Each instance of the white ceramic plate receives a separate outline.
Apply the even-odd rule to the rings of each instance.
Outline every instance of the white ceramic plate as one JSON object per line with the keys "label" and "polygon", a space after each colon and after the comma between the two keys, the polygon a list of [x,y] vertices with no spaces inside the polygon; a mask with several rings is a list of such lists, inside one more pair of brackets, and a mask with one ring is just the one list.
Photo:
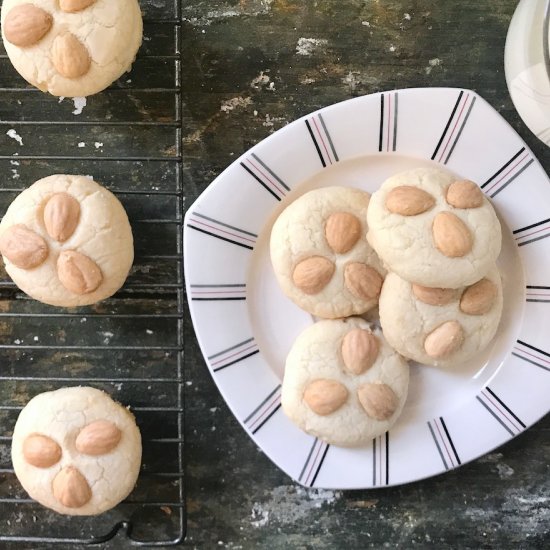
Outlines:
{"label": "white ceramic plate", "polygon": [[[188,210],[185,219],[185,269],[187,294],[194,326],[205,360],[225,400],[245,430],[277,466],[302,485],[329,488],[366,488],[400,484],[438,474],[479,457],[512,438],[541,418],[550,409],[550,344],[547,336],[550,312],[550,182],[537,160],[515,131],[481,97],[468,90],[434,88],[401,90],[366,96],[333,105],[293,122],[258,144],[227,168]],[[504,281],[505,308],[499,332],[489,350],[461,368],[447,371],[412,364],[410,390],[404,412],[393,429],[364,448],[349,449],[330,446],[295,428],[280,409],[280,393],[286,355],[296,335],[313,321],[281,293],[271,270],[268,247],[271,224],[286,205],[310,188],[338,184],[375,191],[384,179],[404,169],[438,163],[459,176],[477,181],[494,203],[503,224],[504,240],[500,263]]]}

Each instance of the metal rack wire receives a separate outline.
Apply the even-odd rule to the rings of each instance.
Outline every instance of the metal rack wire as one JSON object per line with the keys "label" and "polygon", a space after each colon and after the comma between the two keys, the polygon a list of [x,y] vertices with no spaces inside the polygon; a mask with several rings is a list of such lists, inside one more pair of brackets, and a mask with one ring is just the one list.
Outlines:
{"label": "metal rack wire", "polygon": [[[8,177],[0,185],[0,210],[2,214],[18,192],[41,177],[57,172],[89,174],[112,190],[126,206],[134,233],[136,257],[133,270],[123,289],[112,298],[95,306],[68,310],[52,308],[29,299],[0,270],[0,542],[83,544],[101,544],[117,536],[126,536],[135,546],[166,546],[180,544],[185,538],[183,332],[184,298],[181,229],[183,210],[181,131],[181,0],[149,1],[143,1],[145,42],[131,72],[108,90],[90,99],[81,115],[75,116],[67,99],[59,106],[57,100],[29,87],[15,74],[4,51],[0,49],[0,150],[0,167]],[[34,394],[68,385],[90,385],[102,389],[131,408],[142,431],[144,456],[138,485],[128,499],[112,511],[93,518],[64,517],[50,512],[28,498],[17,482],[9,458],[12,430],[19,411]],[[6,134],[13,128],[25,143],[21,146]]]}

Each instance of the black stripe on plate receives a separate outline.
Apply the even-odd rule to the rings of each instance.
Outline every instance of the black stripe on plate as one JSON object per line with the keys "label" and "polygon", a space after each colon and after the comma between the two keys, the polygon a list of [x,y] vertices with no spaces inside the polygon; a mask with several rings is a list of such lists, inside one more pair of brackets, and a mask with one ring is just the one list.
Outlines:
{"label": "black stripe on plate", "polygon": [[274,197],[279,201],[282,199],[269,187],[269,186],[250,169],[242,162],[240,164],[244,169],[247,172],[265,189]]}
{"label": "black stripe on plate", "polygon": [[519,418],[490,388],[487,385],[485,389],[500,403],[500,404],[520,425],[524,428],[526,428],[526,425]]}
{"label": "black stripe on plate", "polygon": [[431,434],[433,439],[435,443],[441,459],[444,465],[445,469],[445,470],[449,470],[449,467],[446,461],[440,445],[438,441],[434,430],[432,426],[430,421],[427,422]]}
{"label": "black stripe on plate", "polygon": [[339,159],[330,134],[326,125],[324,119],[320,113],[319,114],[318,116],[323,128],[326,135],[332,151],[336,162],[340,161],[339,160]]}
{"label": "black stripe on plate", "polygon": [[191,283],[190,288],[237,288],[237,287],[241,288],[245,288],[247,284],[192,284]]}
{"label": "black stripe on plate", "polygon": [[320,461],[313,478],[311,482],[310,487],[313,487],[314,484],[320,471],[327,454],[330,447],[330,445],[327,445],[323,454]]}
{"label": "black stripe on plate", "polygon": [[186,226],[197,231],[204,234],[217,238],[223,241],[225,241],[250,250],[253,250],[253,247],[221,236],[189,224]]}
{"label": "black stripe on plate", "polygon": [[252,434],[256,434],[267,422],[268,420],[272,418],[275,413],[281,408],[281,403],[279,403],[273,411],[252,431]]}
{"label": "black stripe on plate", "polygon": [[477,97],[474,96],[471,102],[465,117],[461,125],[460,129],[446,158],[443,164],[447,164],[461,136],[465,126],[469,118]]}
{"label": "black stripe on plate", "polygon": [[247,354],[228,363],[215,368],[213,368],[213,372],[218,372],[228,367],[238,363],[254,355],[259,353],[259,350],[255,350]]}
{"label": "black stripe on plate", "polygon": [[511,436],[514,436],[514,433],[503,421],[480,397],[481,396],[476,396],[476,398],[481,404],[497,421]]}
{"label": "black stripe on plate", "polygon": [[532,228],[537,227],[546,223],[550,222],[550,218],[543,220],[522,228],[511,231],[514,235]]}
{"label": "black stripe on plate", "polygon": [[389,483],[389,432],[386,432],[385,436],[386,450],[386,455],[385,460],[386,464],[386,471],[385,482],[387,486]]}
{"label": "black stripe on plate", "polygon": [[497,171],[484,183],[480,186],[482,189],[490,183],[498,176],[511,164],[525,151],[525,147],[523,147],[508,161]]}
{"label": "black stripe on plate", "polygon": [[194,301],[241,301],[246,300],[246,296],[242,296],[244,297],[192,297],[191,300]]}
{"label": "black stripe on plate", "polygon": [[314,135],[310,124],[308,120],[306,118],[305,122],[311,138],[313,141],[323,167],[325,168],[326,167],[326,163],[323,157],[321,150],[317,141]]}
{"label": "black stripe on plate", "polygon": [[372,442],[373,444],[373,448],[372,452],[373,458],[373,486],[376,486],[376,462],[377,464],[376,455],[376,438],[373,438]]}
{"label": "black stripe on plate", "polygon": [[454,107],[448,120],[444,130],[436,147],[432,156],[431,155],[431,160],[434,160],[441,146],[447,132],[448,132],[449,128],[457,110],[463,95],[465,91],[461,91],[458,97]]}
{"label": "black stripe on plate", "polygon": [[454,444],[451,438],[448,430],[444,421],[443,417],[440,417],[440,421],[447,437],[453,451],[455,458],[460,466],[461,462],[457,452]]}
{"label": "black stripe on plate", "polygon": [[397,133],[398,108],[398,94],[397,91],[394,95],[394,101],[395,99],[394,108],[394,119],[393,138],[393,149],[394,153],[396,151]]}
{"label": "black stripe on plate", "polygon": [[538,352],[545,356],[550,358],[550,353],[544,351],[540,349],[518,339],[517,342],[522,345],[528,348]]}
{"label": "black stripe on plate", "polygon": [[379,152],[382,152],[383,139],[384,119],[384,94],[381,94],[380,115],[379,141]]}

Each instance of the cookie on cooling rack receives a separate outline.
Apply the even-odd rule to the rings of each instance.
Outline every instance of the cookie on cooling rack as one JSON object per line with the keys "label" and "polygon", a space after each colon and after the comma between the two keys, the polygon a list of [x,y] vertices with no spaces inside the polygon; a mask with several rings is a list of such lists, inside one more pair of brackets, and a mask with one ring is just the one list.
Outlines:
{"label": "cookie on cooling rack", "polygon": [[404,356],[420,363],[442,367],[446,367],[463,363],[475,356],[487,346],[495,335],[502,314],[503,300],[501,276],[494,263],[489,272],[479,281],[471,285],[457,289],[428,288],[408,282],[394,273],[388,273],[383,286],[379,306],[380,322],[387,340],[391,346]]}
{"label": "cookie on cooling rack", "polygon": [[96,515],[110,509],[126,498],[135,486],[141,463],[141,436],[132,414],[102,391],[89,387],[71,387],[40,394],[30,400],[21,412],[14,428],[12,444],[12,460],[16,476],[29,495],[43,505],[60,513],[68,515]]}
{"label": "cookie on cooling rack", "polygon": [[309,327],[298,336],[287,358],[282,389],[282,407],[287,416],[301,429],[331,444],[341,446],[359,446],[367,444],[374,438],[390,429],[400,415],[407,396],[409,376],[409,368],[405,360],[392,349],[386,341],[380,329],[373,329],[363,318],[351,317],[343,320],[323,320]]}
{"label": "cookie on cooling rack", "polygon": [[133,262],[133,240],[131,228],[125,211],[118,199],[109,191],[88,177],[67,175],[53,175],[40,180],[17,196],[8,209],[0,225],[0,250],[8,273],[18,287],[32,297],[47,304],[68,307],[92,304],[111,296],[123,285]]}
{"label": "cookie on cooling rack", "polygon": [[2,35],[7,53],[16,70],[31,84],[56,96],[88,96],[102,91],[131,67],[142,40],[142,18],[139,3],[135,0],[4,0],[1,13]]}
{"label": "cookie on cooling rack", "polygon": [[501,248],[501,227],[492,205],[475,183],[465,180],[459,180],[449,173],[438,169],[420,168],[400,173],[387,179],[371,197],[367,217],[369,228],[367,238],[382,260],[386,268],[407,280],[428,287],[456,288],[475,283],[487,273],[498,256]]}
{"label": "cookie on cooling rack", "polygon": [[324,318],[337,318],[364,313],[377,305],[384,274],[380,261],[366,240],[366,215],[370,194],[357,189],[335,186],[310,191],[292,202],[278,217],[272,229],[270,247],[272,265],[283,292],[300,307],[312,314]]}

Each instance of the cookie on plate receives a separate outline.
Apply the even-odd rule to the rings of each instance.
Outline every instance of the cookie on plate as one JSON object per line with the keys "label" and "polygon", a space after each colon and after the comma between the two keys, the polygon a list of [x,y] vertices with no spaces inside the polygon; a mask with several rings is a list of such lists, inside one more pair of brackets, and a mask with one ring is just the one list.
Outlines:
{"label": "cookie on plate", "polygon": [[379,259],[366,240],[366,215],[370,195],[362,190],[335,186],[310,191],[294,201],[278,217],[272,229],[270,247],[272,264],[279,283],[284,293],[300,307],[314,315],[324,318],[337,318],[364,313],[377,305],[384,274]]}
{"label": "cookie on plate", "polygon": [[133,262],[133,240],[131,228],[125,211],[118,199],[109,191],[88,177],[69,175],[53,175],[40,180],[18,195],[9,207],[0,224],[0,252],[3,257],[6,270],[18,287],[32,297],[47,304],[68,307],[92,304],[111,296],[123,285]]}
{"label": "cookie on plate", "polygon": [[361,446],[390,429],[400,415],[407,396],[409,376],[409,367],[405,360],[388,345],[380,329],[372,329],[368,323],[358,316],[340,320],[323,320],[309,327],[298,336],[287,358],[282,389],[282,407],[287,416],[301,429],[331,444],[342,446]]}
{"label": "cookie on plate", "polygon": [[71,387],[40,394],[30,400],[21,412],[14,428],[11,455],[16,476],[29,495],[43,505],[60,513],[68,515],[96,515],[113,507],[126,498],[135,486],[141,463],[141,436],[132,414],[102,391],[89,387]]}
{"label": "cookie on plate", "polygon": [[367,237],[369,242],[379,255],[388,271],[393,271],[406,280],[429,287],[456,288],[474,283],[487,273],[498,256],[501,248],[501,227],[492,205],[475,183],[465,180],[458,180],[450,173],[434,168],[420,168],[400,173],[387,179],[371,197],[367,217],[369,229]]}
{"label": "cookie on plate", "polygon": [[87,96],[100,92],[130,69],[142,40],[142,18],[139,3],[134,0],[4,0],[1,15],[3,41],[9,57],[16,70],[30,83],[40,89],[56,96]]}
{"label": "cookie on plate", "polygon": [[388,273],[383,286],[379,306],[380,322],[387,340],[391,346],[404,356],[420,363],[442,367],[446,367],[463,363],[475,356],[487,346],[495,335],[502,314],[503,300],[501,276],[495,264],[491,268],[484,278],[470,286],[454,289],[431,288],[409,283],[394,273]]}

